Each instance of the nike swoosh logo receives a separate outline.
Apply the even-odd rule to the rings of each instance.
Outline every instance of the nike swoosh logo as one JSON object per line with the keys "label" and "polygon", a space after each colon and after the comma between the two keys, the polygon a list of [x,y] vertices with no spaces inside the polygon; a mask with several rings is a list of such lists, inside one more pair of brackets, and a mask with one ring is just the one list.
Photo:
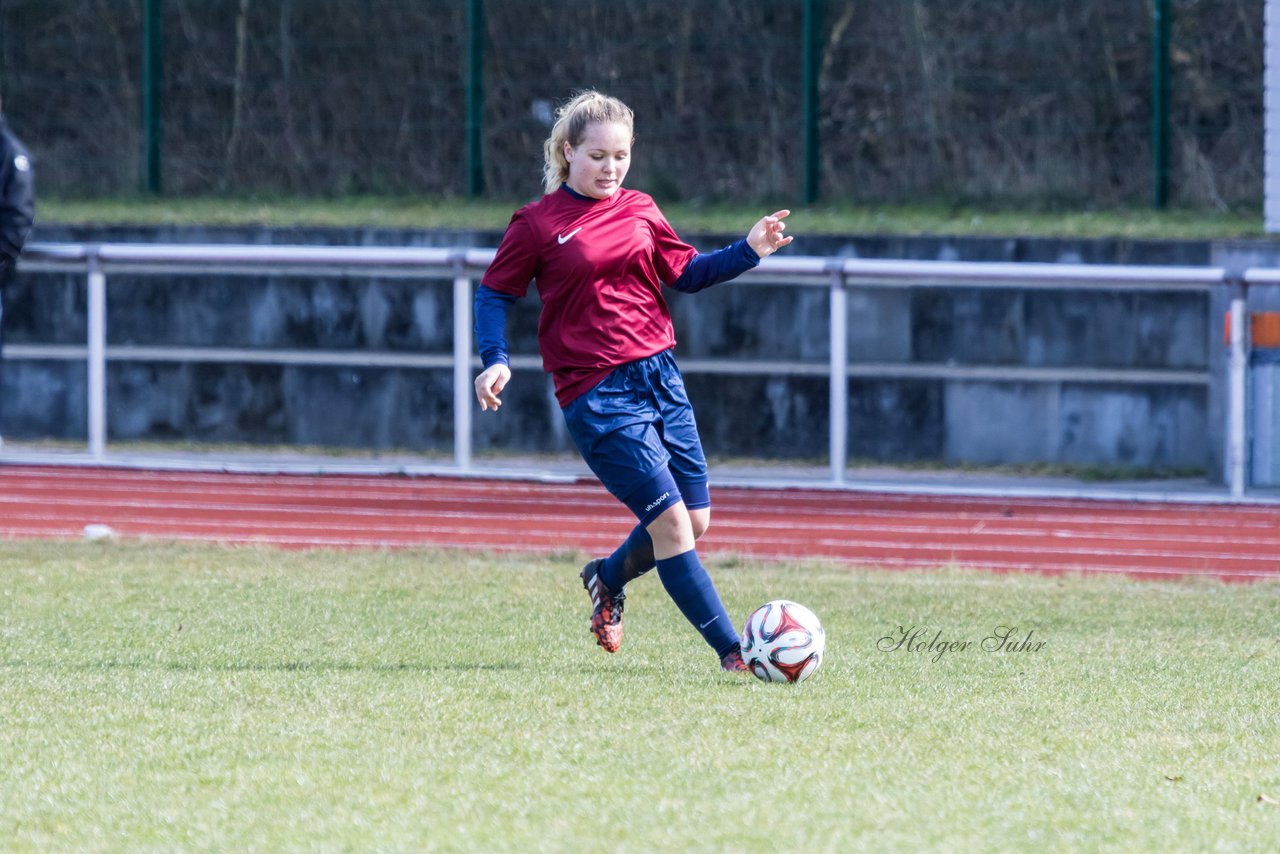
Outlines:
{"label": "nike swoosh logo", "polygon": [[718,619],[718,615],[705,623],[701,624],[699,627],[700,630],[705,628],[710,625]]}
{"label": "nike swoosh logo", "polygon": [[566,243],[575,236],[578,232],[582,230],[582,226],[565,235],[558,235],[558,241],[561,246]]}

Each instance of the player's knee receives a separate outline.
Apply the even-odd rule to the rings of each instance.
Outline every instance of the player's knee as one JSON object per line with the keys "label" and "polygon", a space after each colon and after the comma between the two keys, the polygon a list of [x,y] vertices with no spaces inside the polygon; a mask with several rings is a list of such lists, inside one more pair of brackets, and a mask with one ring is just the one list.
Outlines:
{"label": "player's knee", "polygon": [[693,535],[695,540],[701,538],[706,532],[710,525],[710,511],[708,507],[702,509],[690,511],[690,519]]}
{"label": "player's knee", "polygon": [[677,506],[661,514],[649,523],[648,528],[651,537],[655,542],[662,541],[669,541],[688,532],[687,516]]}
{"label": "player's knee", "polygon": [[653,543],[656,556],[661,557],[681,553],[693,547],[694,539],[689,515],[682,504],[677,504],[650,522],[647,528]]}

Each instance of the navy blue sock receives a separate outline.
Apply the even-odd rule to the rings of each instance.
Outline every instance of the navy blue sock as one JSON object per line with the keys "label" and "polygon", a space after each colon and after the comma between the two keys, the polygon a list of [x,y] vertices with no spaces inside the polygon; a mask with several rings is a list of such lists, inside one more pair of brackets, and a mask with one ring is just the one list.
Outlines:
{"label": "navy blue sock", "polygon": [[660,579],[669,595],[687,619],[697,628],[707,643],[722,657],[740,640],[709,575],[700,562],[695,549],[673,557],[657,560],[656,564]]}
{"label": "navy blue sock", "polygon": [[600,570],[600,577],[606,587],[613,591],[619,591],[629,582],[654,568],[655,563],[652,540],[644,526],[638,524],[630,533],[626,540],[607,558]]}

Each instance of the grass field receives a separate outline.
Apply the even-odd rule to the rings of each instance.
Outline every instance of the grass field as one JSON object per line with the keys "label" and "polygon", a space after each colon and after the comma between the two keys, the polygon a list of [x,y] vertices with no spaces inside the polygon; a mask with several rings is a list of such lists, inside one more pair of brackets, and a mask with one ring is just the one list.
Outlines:
{"label": "grass field", "polygon": [[[1275,700],[1280,677],[1280,588],[1275,584],[1232,585],[960,572],[888,572],[831,566],[713,562],[711,567],[736,620],[765,599],[786,596],[813,606],[827,625],[830,655],[817,676],[799,686],[769,685],[719,672],[713,656],[667,602],[656,577],[632,585],[623,651],[610,657],[590,643],[576,555],[524,559],[439,552],[304,552],[160,545],[3,542],[0,551],[0,844],[6,850],[674,850],[1273,850],[1280,824],[1280,723]],[[1032,641],[1019,651],[981,649],[1001,625]],[[895,643],[920,628],[914,652]]]}
{"label": "grass field", "polygon": [[[802,206],[797,200],[779,199],[775,205],[794,209],[787,227],[798,236],[797,253],[806,234],[946,235],[1148,239],[1220,239],[1265,237],[1262,213],[1179,210],[1029,210],[995,206],[984,208],[939,203],[889,206],[843,204]],[[214,197],[191,198],[163,197],[159,198],[41,199],[39,221],[53,223],[123,223],[147,225],[225,225],[312,226],[361,228],[460,229],[504,230],[512,212],[529,199],[477,200],[462,198],[387,197],[242,199]],[[744,233],[766,210],[764,205],[673,203],[663,203],[664,213],[680,233]]]}

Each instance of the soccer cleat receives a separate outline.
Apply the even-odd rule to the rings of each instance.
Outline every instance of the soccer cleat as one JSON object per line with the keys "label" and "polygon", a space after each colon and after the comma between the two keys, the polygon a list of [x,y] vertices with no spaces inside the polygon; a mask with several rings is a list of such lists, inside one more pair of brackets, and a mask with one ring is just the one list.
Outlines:
{"label": "soccer cleat", "polygon": [[721,658],[721,667],[723,671],[736,673],[739,672],[750,672],[743,659],[740,646],[736,645]]}
{"label": "soccer cleat", "polygon": [[592,602],[593,610],[589,629],[605,652],[614,653],[620,648],[622,633],[622,621],[625,595],[623,591],[612,592],[602,582],[599,577],[599,570],[604,564],[604,559],[594,559],[585,565],[580,575]]}

